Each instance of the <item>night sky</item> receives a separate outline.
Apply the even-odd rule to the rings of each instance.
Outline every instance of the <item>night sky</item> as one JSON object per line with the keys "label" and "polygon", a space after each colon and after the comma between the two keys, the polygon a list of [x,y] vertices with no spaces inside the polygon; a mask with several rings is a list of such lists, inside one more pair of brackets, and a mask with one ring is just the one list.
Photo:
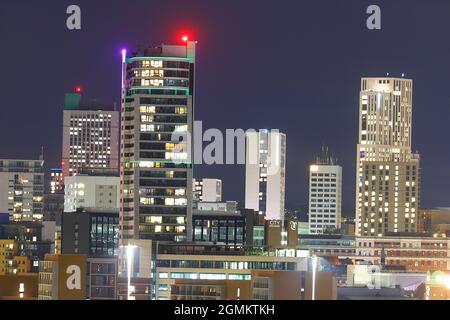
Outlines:
{"label": "night sky", "polygon": [[[47,168],[57,166],[61,156],[62,110],[64,93],[69,92],[78,84],[83,85],[85,96],[109,103],[120,102],[120,49],[179,42],[179,32],[189,31],[197,41],[196,120],[202,120],[204,128],[277,128],[287,134],[287,208],[306,207],[308,199],[308,166],[325,142],[338,158],[344,170],[344,215],[354,215],[354,199],[359,87],[362,76],[399,76],[403,73],[414,80],[413,111],[413,149],[420,151],[422,158],[422,207],[450,206],[450,153],[448,124],[450,117],[450,0],[405,1],[321,0],[302,1],[296,0],[259,1],[251,0],[120,0],[23,1],[17,0],[1,0],[0,7],[0,158],[37,158],[43,144]],[[224,179],[224,199],[244,202],[245,166],[196,166],[194,176],[218,177]],[[82,12],[82,31],[69,31],[66,27],[66,7],[72,4],[80,5]],[[372,4],[380,5],[382,12],[382,30],[374,31],[366,29],[366,8]]]}

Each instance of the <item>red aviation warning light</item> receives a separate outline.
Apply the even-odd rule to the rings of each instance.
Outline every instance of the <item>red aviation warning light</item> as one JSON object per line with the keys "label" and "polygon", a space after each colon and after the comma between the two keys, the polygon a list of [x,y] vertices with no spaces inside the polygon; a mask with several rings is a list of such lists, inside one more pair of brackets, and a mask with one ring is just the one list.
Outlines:
{"label": "red aviation warning light", "polygon": [[188,42],[189,40],[189,36],[187,35],[183,35],[182,38],[183,43],[184,42]]}
{"label": "red aviation warning light", "polygon": [[74,93],[81,94],[82,92],[82,87],[80,86],[76,86],[74,91],[76,92]]}

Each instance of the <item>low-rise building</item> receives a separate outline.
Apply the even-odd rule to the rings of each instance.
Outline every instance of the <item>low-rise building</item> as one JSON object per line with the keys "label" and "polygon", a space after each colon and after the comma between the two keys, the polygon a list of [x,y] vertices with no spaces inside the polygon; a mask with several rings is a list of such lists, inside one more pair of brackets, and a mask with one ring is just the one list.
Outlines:
{"label": "low-rise building", "polygon": [[31,268],[30,259],[26,256],[20,255],[19,244],[18,240],[6,239],[0,241],[0,275],[19,275],[29,273]]}
{"label": "low-rise building", "polygon": [[176,280],[182,279],[189,280],[240,280],[251,281],[253,270],[303,271],[307,271],[308,267],[308,261],[307,252],[293,249],[288,252],[284,249],[269,251],[262,248],[239,248],[221,245],[216,245],[204,243],[162,243],[158,245],[158,250],[156,255],[155,284],[155,296],[157,300],[167,300],[171,299],[171,286],[176,284]]}
{"label": "low-rise building", "polygon": [[394,266],[400,269],[408,271],[423,271],[450,270],[450,264],[449,250],[450,246],[450,238],[437,237],[430,234],[408,233],[388,233],[383,237],[356,237],[356,243],[355,258],[359,259],[363,259],[375,265],[387,266],[392,267]]}
{"label": "low-rise building", "polygon": [[38,274],[34,273],[24,273],[26,274],[6,275],[0,275],[0,300],[37,300],[38,296]]}
{"label": "low-rise building", "polygon": [[47,254],[43,260],[39,262],[39,275],[38,298],[40,300],[86,300],[86,273],[87,258],[86,255],[59,255]]}

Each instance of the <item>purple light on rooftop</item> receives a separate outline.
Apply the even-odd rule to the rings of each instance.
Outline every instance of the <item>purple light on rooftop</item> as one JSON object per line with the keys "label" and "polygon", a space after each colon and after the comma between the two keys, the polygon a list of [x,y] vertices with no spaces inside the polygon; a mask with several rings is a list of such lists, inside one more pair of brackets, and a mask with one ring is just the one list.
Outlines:
{"label": "purple light on rooftop", "polygon": [[122,62],[125,63],[126,61],[127,51],[126,49],[122,49],[121,51],[122,57]]}

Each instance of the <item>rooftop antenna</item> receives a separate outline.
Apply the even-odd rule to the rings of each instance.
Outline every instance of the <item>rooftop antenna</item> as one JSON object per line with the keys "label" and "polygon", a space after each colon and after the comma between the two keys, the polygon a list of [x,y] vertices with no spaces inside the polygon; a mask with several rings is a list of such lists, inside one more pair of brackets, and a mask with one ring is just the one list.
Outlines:
{"label": "rooftop antenna", "polygon": [[41,152],[39,158],[39,160],[44,160],[44,146],[41,146]]}

